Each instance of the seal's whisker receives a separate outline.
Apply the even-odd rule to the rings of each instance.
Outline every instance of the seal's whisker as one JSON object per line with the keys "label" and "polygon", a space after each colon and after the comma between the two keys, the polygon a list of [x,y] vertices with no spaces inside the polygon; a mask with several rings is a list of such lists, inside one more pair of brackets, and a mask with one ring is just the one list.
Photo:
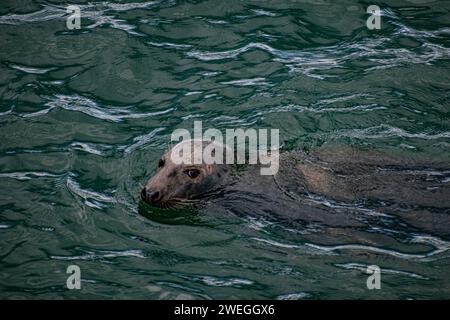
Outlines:
{"label": "seal's whisker", "polygon": [[195,199],[171,199],[172,202],[179,203],[196,203],[200,201],[196,199]]}
{"label": "seal's whisker", "polygon": [[195,199],[188,199],[176,198],[172,198],[174,199],[170,199],[170,202],[182,204],[190,204],[199,202],[199,200]]}

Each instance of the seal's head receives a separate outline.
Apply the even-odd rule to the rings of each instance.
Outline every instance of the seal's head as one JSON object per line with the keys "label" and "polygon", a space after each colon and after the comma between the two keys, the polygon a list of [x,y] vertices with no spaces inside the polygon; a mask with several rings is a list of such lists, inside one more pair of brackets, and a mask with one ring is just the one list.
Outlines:
{"label": "seal's head", "polygon": [[204,159],[203,155],[206,147],[213,155],[219,150],[223,153],[223,147],[210,141],[192,140],[186,140],[179,143],[162,156],[158,162],[156,174],[149,180],[141,192],[141,197],[143,201],[154,206],[165,208],[178,207],[192,202],[219,188],[223,183],[228,171],[227,165],[222,164],[212,163]]}

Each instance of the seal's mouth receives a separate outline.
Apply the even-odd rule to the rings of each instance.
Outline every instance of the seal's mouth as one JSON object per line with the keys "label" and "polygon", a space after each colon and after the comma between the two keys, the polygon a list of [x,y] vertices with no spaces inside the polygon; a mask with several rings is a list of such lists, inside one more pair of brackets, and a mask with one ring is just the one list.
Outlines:
{"label": "seal's mouth", "polygon": [[178,209],[185,208],[191,206],[199,200],[189,199],[177,198],[173,198],[163,199],[159,192],[155,192],[151,193],[147,192],[145,188],[140,193],[141,200],[147,204],[154,207],[164,209]]}
{"label": "seal's mouth", "polygon": [[144,199],[141,199],[147,204],[157,208],[164,209],[179,209],[188,207],[190,204],[190,203],[186,201],[172,200],[172,199],[155,203],[150,203]]}

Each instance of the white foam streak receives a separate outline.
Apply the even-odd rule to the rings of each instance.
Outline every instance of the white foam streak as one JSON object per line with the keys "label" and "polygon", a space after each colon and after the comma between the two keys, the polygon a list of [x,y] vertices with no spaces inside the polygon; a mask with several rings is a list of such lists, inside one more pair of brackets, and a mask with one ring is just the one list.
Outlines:
{"label": "white foam streak", "polygon": [[134,119],[152,117],[168,113],[174,110],[174,108],[169,108],[165,110],[145,113],[137,113],[130,107],[99,106],[96,102],[88,98],[77,95],[68,96],[70,95],[54,95],[56,96],[47,97],[48,101],[46,104],[50,108],[32,114],[24,115],[24,117],[38,116],[47,113],[55,108],[61,108],[70,111],[77,111],[99,119],[115,122],[120,122],[129,119]]}
{"label": "white foam streak", "polygon": [[[136,36],[141,36],[141,34],[133,30],[137,27],[136,26],[127,24],[125,20],[118,19],[113,15],[117,12],[122,12],[139,9],[147,9],[155,7],[161,4],[163,2],[153,1],[148,2],[122,3],[103,2],[91,3],[84,5],[78,4],[83,18],[94,21],[94,24],[88,25],[86,28],[90,29],[107,24],[113,28],[119,29]],[[48,5],[43,5],[41,10],[35,12],[23,14],[9,14],[0,17],[0,24],[19,25],[25,23],[33,23],[65,19],[69,16],[66,10],[66,6]]]}
{"label": "white foam streak", "polygon": [[[423,280],[429,280],[429,278],[418,274],[399,270],[389,269],[385,268],[381,268],[382,275],[383,274],[390,274],[404,276],[415,278]],[[369,265],[366,265],[358,263],[348,263],[346,264],[334,264],[338,267],[349,270],[357,270],[365,273]]]}
{"label": "white foam streak", "polygon": [[27,172],[18,172],[0,173],[0,178],[9,178],[23,181],[30,180],[34,178],[57,178],[61,177],[61,175],[53,174],[46,172],[40,172],[31,171]]}
{"label": "white foam streak", "polygon": [[126,250],[122,251],[102,251],[94,252],[89,250],[87,254],[75,256],[50,256],[51,259],[58,260],[70,261],[79,260],[88,260],[111,259],[121,257],[127,257],[146,258],[144,254],[141,250]]}
{"label": "white foam streak", "polygon": [[66,184],[68,189],[75,195],[83,199],[85,204],[91,207],[98,209],[103,209],[106,207],[104,203],[114,203],[117,201],[113,197],[97,192],[89,190],[83,189],[77,181],[70,175],[68,175]]}
{"label": "white foam streak", "polygon": [[311,248],[319,251],[319,252],[336,254],[337,251],[358,250],[373,252],[408,260],[422,260],[424,261],[433,260],[435,256],[450,250],[450,243],[440,239],[430,236],[415,236],[411,239],[411,243],[416,243],[433,246],[435,249],[427,253],[421,254],[405,253],[393,250],[386,249],[373,246],[356,244],[351,244],[331,246],[327,246],[310,243],[294,244],[290,244],[254,237],[253,240],[274,246],[288,249]]}

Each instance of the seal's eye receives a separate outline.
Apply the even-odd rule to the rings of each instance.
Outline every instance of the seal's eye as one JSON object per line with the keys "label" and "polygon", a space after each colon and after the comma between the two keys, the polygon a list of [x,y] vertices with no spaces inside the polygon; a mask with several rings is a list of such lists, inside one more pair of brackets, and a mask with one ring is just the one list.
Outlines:
{"label": "seal's eye", "polygon": [[189,177],[193,179],[199,176],[200,172],[198,169],[189,169],[184,172],[189,176]]}
{"label": "seal's eye", "polygon": [[164,166],[165,165],[165,161],[162,159],[160,159],[158,163],[158,168],[160,168]]}

